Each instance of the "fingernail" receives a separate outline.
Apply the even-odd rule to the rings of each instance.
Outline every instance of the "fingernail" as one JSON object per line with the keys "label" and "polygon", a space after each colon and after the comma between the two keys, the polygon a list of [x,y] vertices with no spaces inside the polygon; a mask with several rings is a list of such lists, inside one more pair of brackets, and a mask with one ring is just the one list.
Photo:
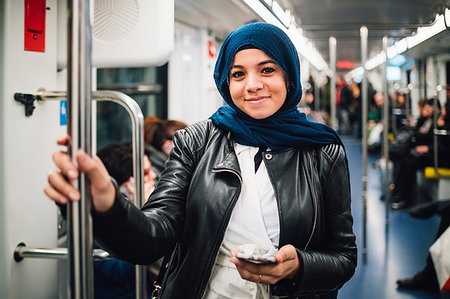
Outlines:
{"label": "fingernail", "polygon": [[79,162],[83,163],[84,162],[86,158],[86,154],[80,149],[78,149],[77,153],[77,157],[79,161]]}
{"label": "fingernail", "polygon": [[60,203],[62,204],[66,204],[67,203],[67,199],[65,197],[61,197],[63,198],[60,198]]}
{"label": "fingernail", "polygon": [[69,178],[74,179],[77,177],[77,173],[73,170],[69,170],[68,173]]}
{"label": "fingernail", "polygon": [[74,200],[78,200],[79,198],[79,196],[77,192],[70,192],[69,195],[70,199]]}

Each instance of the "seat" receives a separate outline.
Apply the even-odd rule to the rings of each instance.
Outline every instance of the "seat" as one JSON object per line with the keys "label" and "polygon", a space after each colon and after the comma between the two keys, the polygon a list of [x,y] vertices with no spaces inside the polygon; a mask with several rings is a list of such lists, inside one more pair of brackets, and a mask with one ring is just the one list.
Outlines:
{"label": "seat", "polygon": [[426,167],[424,171],[424,174],[425,178],[430,179],[437,179],[438,181],[437,199],[440,200],[450,199],[450,168],[440,168],[442,167],[437,168],[437,173],[435,168],[433,167]]}

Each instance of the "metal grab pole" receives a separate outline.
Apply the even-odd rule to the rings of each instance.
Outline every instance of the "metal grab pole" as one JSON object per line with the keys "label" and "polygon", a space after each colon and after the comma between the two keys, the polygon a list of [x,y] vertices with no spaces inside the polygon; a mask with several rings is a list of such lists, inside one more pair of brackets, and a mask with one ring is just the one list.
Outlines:
{"label": "metal grab pole", "polygon": [[[438,63],[436,57],[434,57],[433,62],[433,66],[435,74],[436,86],[436,101],[434,101],[433,106],[433,118],[434,130],[438,129],[437,119],[438,121],[438,101],[440,101],[440,93],[442,89],[442,88],[439,84],[439,76]],[[433,153],[434,161],[433,161],[435,172],[438,178],[439,178],[439,173],[438,169],[439,165],[439,159],[438,154],[439,156],[439,149],[438,136],[433,130]],[[445,113],[449,113],[448,111]]]}
{"label": "metal grab pole", "polygon": [[383,106],[383,131],[384,129],[383,138],[383,157],[385,162],[384,173],[384,188],[385,210],[385,230],[387,236],[389,225],[389,211],[390,199],[389,176],[389,145],[388,141],[389,127],[389,109],[388,90],[387,73],[386,75],[387,65],[387,55],[388,41],[388,37],[384,36],[382,40],[382,46],[384,54],[386,58],[384,63],[382,65]]}
{"label": "metal grab pole", "polygon": [[[133,170],[133,174],[135,179],[135,205],[138,207],[142,207],[144,200],[144,178],[143,171],[144,141],[144,137],[143,128],[144,120],[142,112],[138,104],[130,97],[120,92],[114,91],[95,91],[93,94],[95,100],[100,101],[105,100],[114,102],[125,108],[131,117],[132,123]],[[147,285],[146,270],[145,266],[140,265],[136,265],[136,299],[147,298]]]}
{"label": "metal grab pole", "polygon": [[[122,106],[128,113],[132,121],[132,140],[133,162],[133,175],[135,179],[135,205],[138,207],[142,207],[144,200],[144,186],[143,163],[142,159],[144,155],[144,135],[143,131],[144,123],[144,117],[141,109],[137,102],[127,95],[121,92],[116,91],[103,90],[92,92],[93,100],[100,101],[109,101],[114,102]],[[137,265],[136,268],[136,299],[147,298],[147,283],[146,270],[145,266]],[[39,100],[64,100],[66,97],[66,93],[58,91],[47,91],[41,87],[36,94]]]}
{"label": "metal grab pole", "polygon": [[330,64],[331,68],[332,76],[330,79],[330,96],[331,100],[330,104],[331,110],[331,127],[336,130],[337,130],[336,112],[336,39],[332,35],[329,39],[329,46]]}
{"label": "metal grab pole", "polygon": [[363,246],[362,250],[363,262],[366,263],[367,261],[367,122],[368,106],[367,83],[365,65],[367,58],[367,47],[368,31],[367,27],[363,26],[360,28],[361,50],[361,58],[363,70],[362,87],[362,163],[363,167],[362,182],[363,191],[362,189],[363,203]]}
{"label": "metal grab pole", "polygon": [[[69,151],[74,161],[77,150],[81,149],[91,156],[91,69],[91,38],[90,5],[89,0],[71,0],[68,9],[68,75],[67,83],[68,89],[68,134],[70,138],[70,146]],[[81,173],[79,179],[73,184],[80,190],[81,196],[80,201],[68,203],[68,224],[69,274],[69,286],[68,295],[70,299],[93,298],[93,278],[92,237],[91,200],[89,196],[89,185],[84,173]]]}

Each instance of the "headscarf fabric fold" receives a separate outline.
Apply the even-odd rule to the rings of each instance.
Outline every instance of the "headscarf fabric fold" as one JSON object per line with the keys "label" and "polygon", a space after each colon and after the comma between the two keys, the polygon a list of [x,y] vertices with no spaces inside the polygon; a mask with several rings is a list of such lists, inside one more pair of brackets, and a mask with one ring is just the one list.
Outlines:
{"label": "headscarf fabric fold", "polygon": [[[210,117],[215,125],[231,132],[234,139],[240,144],[258,147],[265,146],[275,150],[280,150],[289,148],[319,146],[334,143],[343,144],[336,132],[331,128],[321,124],[308,121],[304,113],[299,112],[297,107],[302,95],[302,88],[300,78],[300,64],[297,52],[289,37],[280,29],[273,25],[265,23],[253,23],[244,26],[232,32],[225,40],[220,50],[214,72],[214,80],[219,91],[228,106],[222,106]],[[287,96],[285,102],[277,112],[265,119],[254,119],[239,109],[233,102],[229,90],[229,72],[236,53],[242,49],[250,47],[260,49],[275,61],[283,70],[286,76],[287,86]]]}

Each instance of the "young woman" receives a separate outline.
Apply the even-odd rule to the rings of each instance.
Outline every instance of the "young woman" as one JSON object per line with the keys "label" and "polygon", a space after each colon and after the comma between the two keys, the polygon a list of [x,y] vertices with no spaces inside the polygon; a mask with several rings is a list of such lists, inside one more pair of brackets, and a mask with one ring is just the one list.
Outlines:
{"label": "young woman", "polygon": [[[274,26],[262,22],[244,26],[230,34],[224,42],[215,67],[214,78],[219,91],[229,106],[222,107],[208,120],[190,126],[176,133],[173,140],[174,146],[158,185],[141,211],[122,198],[103,167],[96,157],[91,158],[81,151],[77,153],[78,169],[64,152],[54,153],[54,161],[60,169],[49,174],[49,184],[44,191],[53,200],[60,203],[79,199],[79,193],[62,175],[74,180],[80,171],[84,171],[90,179],[94,210],[93,214],[96,237],[119,257],[134,263],[148,264],[165,255],[172,256],[164,277],[160,298],[337,298],[337,290],[354,274],[357,253],[352,226],[348,169],[344,150],[338,135],[328,127],[308,121],[296,107],[302,96],[299,59],[295,48],[285,33]],[[237,258],[237,249],[250,246],[259,249],[259,254],[275,247],[275,262],[270,264],[257,264]]]}

